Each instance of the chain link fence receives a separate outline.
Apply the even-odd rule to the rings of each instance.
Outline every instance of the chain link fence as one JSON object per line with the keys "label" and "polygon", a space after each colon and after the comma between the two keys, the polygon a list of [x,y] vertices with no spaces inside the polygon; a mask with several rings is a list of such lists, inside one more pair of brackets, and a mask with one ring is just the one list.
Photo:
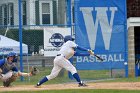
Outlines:
{"label": "chain link fence", "polygon": [[[32,65],[33,66],[37,66],[40,70],[40,75],[33,77],[25,78],[25,80],[35,81],[37,81],[44,76],[50,73],[51,70],[53,65],[53,61],[54,57],[45,57],[38,52],[42,49],[44,49],[44,28],[49,27],[66,27],[67,15],[66,9],[67,7],[65,0],[22,0],[21,3],[22,6],[21,7],[22,11],[21,12],[22,20],[20,20],[22,23],[22,42],[27,45],[28,45],[28,54],[24,56],[23,57],[23,63],[24,71],[28,73]],[[0,35],[2,35],[9,38],[19,42],[19,15],[18,0],[1,0],[0,5]],[[83,71],[79,70],[81,71],[78,71],[83,79],[91,79],[89,80],[104,78],[111,78],[111,70],[97,71],[89,70]],[[68,81],[68,76],[66,73],[65,75],[63,74],[68,72],[64,70],[62,70],[62,72],[60,76],[63,76],[64,79],[65,77],[64,81]],[[20,69],[20,63],[16,63],[19,67]],[[60,80],[60,82],[64,82],[62,81]]]}

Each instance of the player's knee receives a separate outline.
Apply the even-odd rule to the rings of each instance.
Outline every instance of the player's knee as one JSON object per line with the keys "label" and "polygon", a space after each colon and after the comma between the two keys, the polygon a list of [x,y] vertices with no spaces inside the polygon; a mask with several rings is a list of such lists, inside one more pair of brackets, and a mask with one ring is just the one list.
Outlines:
{"label": "player's knee", "polygon": [[48,80],[50,80],[58,76],[58,74],[51,74],[47,76]]}
{"label": "player's knee", "polygon": [[72,73],[71,71],[72,75],[78,72],[76,71],[72,71]]}
{"label": "player's knee", "polygon": [[77,72],[76,68],[73,69],[69,71],[73,74],[77,73]]}

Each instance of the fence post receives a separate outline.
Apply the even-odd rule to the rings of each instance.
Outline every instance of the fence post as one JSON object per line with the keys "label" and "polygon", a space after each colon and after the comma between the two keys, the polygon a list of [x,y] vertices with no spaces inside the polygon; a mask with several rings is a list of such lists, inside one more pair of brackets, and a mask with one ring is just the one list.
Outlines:
{"label": "fence post", "polygon": [[43,59],[42,62],[42,67],[45,67],[45,59]]}
{"label": "fence post", "polygon": [[[20,71],[23,72],[23,66],[22,55],[23,57],[22,48],[22,20],[21,7],[22,0],[18,0],[18,3],[19,7],[18,5],[19,9],[19,34],[20,48]],[[21,81],[23,81],[23,77],[21,75]]]}
{"label": "fence post", "polygon": [[125,76],[127,79],[128,75],[128,63],[126,62],[124,62],[125,68]]}
{"label": "fence post", "polygon": [[68,27],[71,27],[71,0],[66,0],[67,6],[67,23]]}

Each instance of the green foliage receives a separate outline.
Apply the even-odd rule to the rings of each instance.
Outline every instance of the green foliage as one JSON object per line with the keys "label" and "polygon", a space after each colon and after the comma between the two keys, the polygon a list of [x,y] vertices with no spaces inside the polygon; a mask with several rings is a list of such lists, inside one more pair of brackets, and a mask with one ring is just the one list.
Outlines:
{"label": "green foliage", "polygon": [[4,35],[6,30],[5,28],[0,28],[0,35]]}

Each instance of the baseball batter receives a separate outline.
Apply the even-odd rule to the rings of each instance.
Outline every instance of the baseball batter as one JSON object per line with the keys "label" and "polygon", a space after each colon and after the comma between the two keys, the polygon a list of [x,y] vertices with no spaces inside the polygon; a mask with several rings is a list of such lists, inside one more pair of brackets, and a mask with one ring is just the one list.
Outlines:
{"label": "baseball batter", "polygon": [[30,73],[23,73],[19,71],[18,70],[18,69],[15,64],[17,61],[17,56],[15,52],[11,52],[7,55],[7,59],[1,59],[0,62],[0,78],[3,82],[3,86],[6,87],[12,86],[10,84],[15,81],[18,76],[32,76],[32,74]]}
{"label": "baseball batter", "polygon": [[65,42],[62,46],[60,50],[56,56],[54,60],[54,66],[52,70],[50,75],[45,76],[44,78],[39,81],[35,87],[39,87],[41,85],[45,82],[47,82],[47,81],[52,79],[56,77],[59,73],[62,68],[64,68],[72,73],[73,77],[75,78],[78,83],[79,88],[81,86],[85,86],[87,85],[83,83],[80,78],[75,67],[74,67],[68,59],[70,59],[73,55],[77,54],[75,50],[78,49],[83,51],[87,51],[90,53],[88,54],[93,53],[91,50],[83,48],[79,46],[72,41],[74,41],[74,37],[73,39],[70,35],[67,36],[65,36],[64,41]]}

